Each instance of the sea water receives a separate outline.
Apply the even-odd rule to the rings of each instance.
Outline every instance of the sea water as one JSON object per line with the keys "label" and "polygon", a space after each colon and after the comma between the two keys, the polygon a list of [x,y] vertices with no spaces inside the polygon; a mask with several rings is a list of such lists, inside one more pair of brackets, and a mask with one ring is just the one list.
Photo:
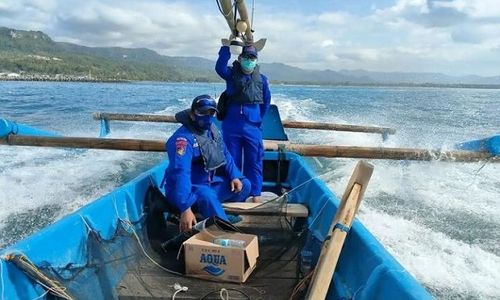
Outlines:
{"label": "sea water", "polygon": [[[375,169],[358,217],[394,257],[435,296],[442,299],[500,299],[500,165],[489,162],[465,163],[370,160]],[[288,129],[288,136],[293,142],[314,144],[452,149],[455,143],[500,134],[500,90],[439,88],[334,87],[272,85],[273,103],[278,105],[283,119],[391,127],[398,131],[384,142],[380,135],[373,134]],[[0,146],[0,248],[10,245],[126,182],[159,162],[165,155],[161,153]],[[143,83],[118,84],[88,83],[0,82],[0,117],[39,128],[59,132],[65,135],[98,137],[100,123],[93,120],[91,114],[96,111],[130,113],[150,113],[171,114],[189,107],[192,98],[200,94],[219,95],[225,87],[221,84]],[[341,196],[357,160],[353,159],[306,159],[336,195]],[[123,122],[111,122],[111,138],[165,139],[179,126],[175,124]]]}

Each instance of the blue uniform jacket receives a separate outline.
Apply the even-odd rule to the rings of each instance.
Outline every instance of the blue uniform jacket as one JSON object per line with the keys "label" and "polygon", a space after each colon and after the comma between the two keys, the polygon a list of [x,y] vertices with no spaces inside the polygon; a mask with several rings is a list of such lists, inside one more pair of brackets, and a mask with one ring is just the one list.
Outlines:
{"label": "blue uniform jacket", "polygon": [[[167,140],[166,145],[169,160],[169,164],[165,174],[165,187],[167,198],[182,212],[193,205],[195,199],[190,196],[192,189],[192,185],[209,185],[212,183],[223,181],[221,175],[232,180],[243,176],[235,164],[232,157],[224,144],[224,153],[226,164],[210,172],[206,171],[204,165],[199,147],[196,142],[193,135],[188,128],[183,125]],[[206,132],[211,135],[210,131]]]}
{"label": "blue uniform jacket", "polygon": [[[271,93],[270,91],[267,77],[261,74],[261,76],[263,83],[263,104],[244,104],[246,105],[233,104],[229,105],[224,122],[232,123],[233,120],[236,124],[240,123],[240,119],[239,115],[244,115],[247,121],[260,125],[264,116],[269,108],[271,99]],[[218,75],[226,81],[226,93],[230,96],[235,94],[235,89],[232,76],[233,76],[232,68],[228,66],[231,55],[229,46],[222,46],[219,51],[219,56],[215,68]],[[251,74],[244,74],[247,80],[251,80]]]}

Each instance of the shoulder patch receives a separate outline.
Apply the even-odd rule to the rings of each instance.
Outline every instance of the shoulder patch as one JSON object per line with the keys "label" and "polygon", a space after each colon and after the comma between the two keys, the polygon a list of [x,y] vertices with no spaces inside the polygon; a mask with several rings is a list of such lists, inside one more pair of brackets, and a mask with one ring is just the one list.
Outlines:
{"label": "shoulder patch", "polygon": [[186,148],[188,143],[187,139],[183,137],[178,137],[176,140],[175,144],[176,150],[176,154],[179,156],[183,156],[185,153]]}

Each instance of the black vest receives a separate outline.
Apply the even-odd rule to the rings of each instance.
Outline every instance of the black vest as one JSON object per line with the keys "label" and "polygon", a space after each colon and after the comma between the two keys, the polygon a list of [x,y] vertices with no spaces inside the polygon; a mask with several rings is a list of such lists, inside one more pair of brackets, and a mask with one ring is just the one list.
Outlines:
{"label": "black vest", "polygon": [[244,74],[238,61],[234,61],[232,68],[233,75],[232,76],[233,82],[235,89],[235,94],[230,96],[230,102],[238,104],[259,104],[263,103],[263,84],[261,76],[259,70],[259,66],[257,65],[251,75],[251,80],[247,80]]}
{"label": "black vest", "polygon": [[[203,163],[206,171],[212,171],[226,164],[224,153],[224,142],[216,126],[212,124],[210,128],[213,138],[206,135],[204,131],[198,129],[189,115],[188,110],[180,112],[175,115],[176,120],[186,126],[193,135],[195,141],[199,146]],[[198,161],[193,161],[193,163],[202,163]]]}

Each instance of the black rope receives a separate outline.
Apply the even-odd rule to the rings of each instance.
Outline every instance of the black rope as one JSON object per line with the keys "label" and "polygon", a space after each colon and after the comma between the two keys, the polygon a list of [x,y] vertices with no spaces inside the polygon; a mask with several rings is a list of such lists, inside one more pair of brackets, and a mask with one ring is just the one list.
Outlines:
{"label": "black rope", "polygon": [[284,155],[285,145],[283,144],[279,144],[278,147],[278,162],[277,160],[278,165],[277,178],[276,183],[278,187],[281,187],[282,180],[281,179],[281,165],[282,163],[285,159],[285,153]]}

